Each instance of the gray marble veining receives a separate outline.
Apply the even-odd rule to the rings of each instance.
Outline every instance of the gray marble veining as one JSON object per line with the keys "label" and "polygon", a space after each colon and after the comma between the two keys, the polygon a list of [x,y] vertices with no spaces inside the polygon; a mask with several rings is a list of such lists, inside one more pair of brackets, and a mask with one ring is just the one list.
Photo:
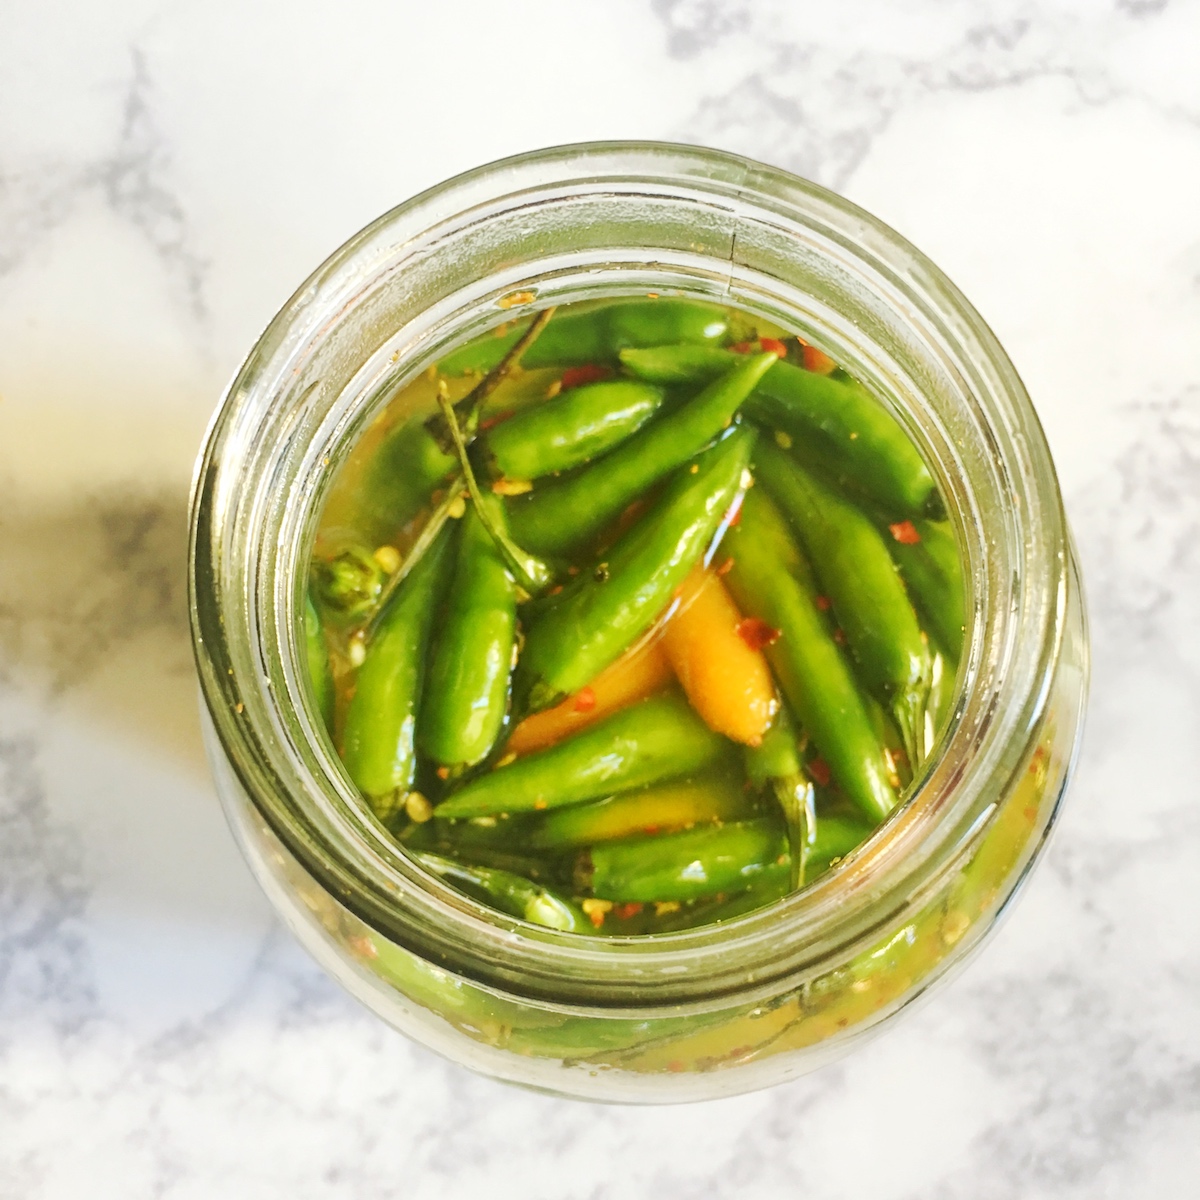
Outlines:
{"label": "gray marble veining", "polygon": [[[788,0],[624,0],[601,6],[451,1],[430,14],[416,4],[270,9],[121,0],[99,12],[72,0],[0,15],[0,1196],[31,1200],[68,1196],[296,1198],[488,1196],[593,1200],[645,1195],[684,1200],[802,1195],[818,1200],[1079,1200],[1192,1194],[1200,1165],[1200,808],[1194,764],[1200,717],[1200,4],[1183,0],[796,3]],[[784,1089],[690,1108],[633,1111],[558,1102],[481,1081],[391,1034],[332,985],[274,922],[222,825],[199,748],[183,588],[189,460],[218,391],[275,307],[325,253],[376,212],[452,172],[521,148],[600,136],[668,137],[714,144],[780,164],[845,192],[909,235],[965,288],[1015,358],[1048,429],[1086,576],[1095,656],[1088,732],[1073,792],[1046,862],[993,942],[961,977],[856,1056]]]}

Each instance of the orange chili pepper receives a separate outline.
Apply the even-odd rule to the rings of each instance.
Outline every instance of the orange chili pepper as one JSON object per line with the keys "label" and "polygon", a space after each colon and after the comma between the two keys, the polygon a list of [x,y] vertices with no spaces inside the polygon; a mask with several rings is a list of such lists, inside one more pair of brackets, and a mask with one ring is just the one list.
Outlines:
{"label": "orange chili pepper", "polygon": [[[652,638],[630,649],[603,671],[588,685],[556,706],[528,717],[515,728],[505,749],[519,755],[548,747],[581,730],[615,711],[664,689],[672,679],[672,673],[658,638]],[[580,705],[585,693],[591,693],[592,703]]]}
{"label": "orange chili pepper", "polygon": [[664,651],[693,707],[713,730],[748,745],[758,745],[779,707],[770,671],[760,647],[752,646],[740,632],[745,622],[717,573],[698,566],[685,581],[679,607],[666,624],[663,637]]}

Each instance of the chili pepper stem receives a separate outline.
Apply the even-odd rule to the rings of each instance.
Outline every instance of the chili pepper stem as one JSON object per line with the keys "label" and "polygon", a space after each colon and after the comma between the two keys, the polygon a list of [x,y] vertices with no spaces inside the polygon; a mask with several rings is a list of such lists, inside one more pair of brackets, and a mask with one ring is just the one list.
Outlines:
{"label": "chili pepper stem", "polygon": [[520,549],[495,522],[484,501],[468,458],[466,448],[453,406],[449,401],[444,384],[439,387],[437,399],[450,431],[469,493],[480,520],[500,551],[519,586],[532,596],[544,591],[553,583],[554,573],[544,561]]}
{"label": "chili pepper stem", "polygon": [[926,732],[926,713],[930,694],[928,677],[918,687],[906,690],[894,697],[890,710],[901,736],[906,754],[914,769],[923,761],[928,747]]}
{"label": "chili pepper stem", "polygon": [[[556,308],[552,306],[539,313],[525,332],[503,357],[466,396],[454,406],[455,419],[459,422],[460,432],[465,429],[467,441],[473,439],[478,425],[479,413],[486,399],[520,361],[525,352],[538,338],[554,314]],[[426,428],[445,453],[453,453],[455,443],[452,422],[442,410],[442,414],[431,417],[426,423]]]}
{"label": "chili pepper stem", "polygon": [[423,558],[443,528],[462,492],[463,481],[460,475],[450,485],[445,496],[433,511],[410,550],[383,586],[371,611],[355,632],[361,632],[368,641],[377,629],[380,617],[402,583]]}
{"label": "chili pepper stem", "polygon": [[808,847],[815,824],[815,806],[813,785],[802,775],[773,778],[771,782],[773,791],[785,819],[787,830],[791,871],[791,888],[796,889],[804,883]]}

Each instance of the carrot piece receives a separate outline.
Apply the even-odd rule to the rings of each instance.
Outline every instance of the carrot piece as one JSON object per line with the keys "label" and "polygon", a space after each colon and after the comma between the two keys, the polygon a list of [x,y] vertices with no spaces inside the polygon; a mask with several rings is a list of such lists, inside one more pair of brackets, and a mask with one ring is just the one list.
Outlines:
{"label": "carrot piece", "polygon": [[528,717],[515,728],[506,745],[506,751],[523,754],[548,747],[581,730],[615,711],[665,688],[672,678],[672,672],[664,654],[660,639],[656,637],[633,647],[603,671],[588,685],[556,706]]}
{"label": "carrot piece", "polygon": [[759,744],[779,707],[770,671],[764,656],[741,633],[743,618],[717,573],[698,566],[685,581],[678,611],[667,622],[662,639],[666,655],[692,705],[710,728],[748,746]]}

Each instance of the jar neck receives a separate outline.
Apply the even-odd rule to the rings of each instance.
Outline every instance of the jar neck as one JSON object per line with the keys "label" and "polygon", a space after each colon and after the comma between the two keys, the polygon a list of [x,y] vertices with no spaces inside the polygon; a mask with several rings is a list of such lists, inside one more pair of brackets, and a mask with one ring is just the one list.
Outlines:
{"label": "jar neck", "polygon": [[[1020,381],[989,330],[948,280],[899,236],[853,206],[816,186],[735,156],[674,145],[618,144],[567,147],[497,163],[441,185],[382,217],[341,248],[301,288],[262,335],[223,400],[197,469],[192,505],[191,612],[202,686],[218,735],[246,791],[283,843],[327,890],[386,937],[463,975],[523,996],[623,1007],[704,1002],[822,969],[930,892],[952,871],[1024,758],[1046,705],[1062,635],[1069,561],[1060,499],[1044,439]],[[588,939],[533,927],[478,905],[423,871],[371,820],[326,739],[308,696],[299,623],[308,552],[328,485],[359,435],[395,393],[443,354],[503,319],[499,300],[519,290],[536,293],[535,306],[649,292],[683,294],[727,304],[796,331],[824,348],[891,408],[932,465],[958,533],[968,585],[968,618],[957,704],[941,744],[897,814],[842,868],[778,903],[727,924],[649,938]]]}

